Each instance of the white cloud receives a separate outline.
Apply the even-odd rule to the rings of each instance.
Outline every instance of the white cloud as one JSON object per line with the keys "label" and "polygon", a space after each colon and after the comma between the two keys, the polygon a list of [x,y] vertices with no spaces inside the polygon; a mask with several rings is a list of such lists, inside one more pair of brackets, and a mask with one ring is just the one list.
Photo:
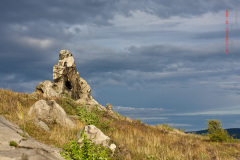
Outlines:
{"label": "white cloud", "polygon": [[169,114],[165,114],[168,115],[182,115],[180,116],[187,115],[237,115],[239,114],[240,116],[240,106],[231,106],[233,107],[228,107],[211,110],[208,110],[200,112],[185,113]]}
{"label": "white cloud", "polygon": [[53,43],[54,44],[53,40],[49,39],[39,39],[31,37],[17,37],[17,41],[22,44],[25,45],[36,48],[45,49],[52,47]]}
{"label": "white cloud", "polygon": [[[156,15],[137,10],[132,12],[131,11],[131,16],[116,15],[112,21],[111,19],[111,23],[113,23],[114,27],[120,28],[125,31],[132,31],[130,32],[142,31],[142,32],[151,30],[152,31],[161,31],[159,30],[166,31],[176,31],[197,32],[195,31],[200,32],[212,31],[223,30],[224,27],[225,29],[225,11],[226,10],[215,13],[211,12],[208,12],[202,15],[198,15],[189,17],[184,17],[174,16],[167,19],[165,19],[161,18]],[[232,14],[232,12],[229,13]]]}
{"label": "white cloud", "polygon": [[175,127],[190,127],[194,125],[189,124],[185,124],[173,123],[166,123],[170,126]]}
{"label": "white cloud", "polygon": [[137,108],[129,107],[117,106],[113,106],[113,109],[117,111],[149,111],[147,112],[156,111],[161,111],[159,112],[167,111],[165,109],[161,108]]}
{"label": "white cloud", "polygon": [[225,11],[226,10],[215,13],[211,12],[208,12],[202,15],[198,16],[194,16],[189,18],[176,17],[170,18],[173,19],[175,21],[179,21],[183,22],[176,28],[177,30],[195,32],[196,30],[199,32],[213,31],[222,30],[225,28]]}
{"label": "white cloud", "polygon": [[15,80],[16,76],[16,74],[8,74],[4,76],[0,76],[0,80],[1,82],[8,81]]}
{"label": "white cloud", "polygon": [[122,29],[126,31],[130,31],[134,32],[139,31],[159,30],[163,30],[165,29],[169,30],[169,27],[172,27],[176,25],[177,21],[174,20],[164,19],[161,18],[156,15],[147,13],[139,10],[137,10],[131,12],[131,16],[126,16],[128,17],[118,14],[116,15],[113,20],[109,21],[112,23],[113,23],[114,27],[117,27]]}
{"label": "white cloud", "polygon": [[142,120],[165,120],[169,118],[166,117],[141,117]]}

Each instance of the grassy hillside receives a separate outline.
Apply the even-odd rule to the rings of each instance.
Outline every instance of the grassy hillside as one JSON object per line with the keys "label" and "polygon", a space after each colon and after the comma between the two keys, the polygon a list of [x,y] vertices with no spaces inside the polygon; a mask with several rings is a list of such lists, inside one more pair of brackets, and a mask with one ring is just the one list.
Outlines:
{"label": "grassy hillside", "polygon": [[[210,142],[209,138],[201,135],[189,134],[176,130],[165,125],[151,126],[145,124],[138,120],[132,120],[126,117],[124,117],[116,113],[119,118],[115,119],[110,116],[106,113],[101,115],[101,122],[105,122],[103,127],[107,130],[102,131],[107,135],[114,140],[118,147],[115,156],[111,159],[131,159],[138,160],[142,159],[177,160],[183,160],[202,159],[206,160],[210,159],[227,160],[240,159],[240,142],[230,143],[220,143]],[[53,122],[48,124],[52,132],[47,132],[29,122],[29,117],[26,116],[28,111],[33,104],[37,101],[44,98],[40,95],[18,93],[8,90],[0,89],[0,114],[4,116],[9,120],[17,124],[26,131],[29,135],[42,142],[57,147],[63,147],[63,145],[75,139],[77,133],[86,123],[73,118],[77,125],[77,127],[72,129],[62,127]],[[68,113],[73,113],[72,118],[78,111],[69,111],[69,106],[67,109],[62,100],[61,98],[55,99]],[[105,123],[110,121],[112,123]]]}

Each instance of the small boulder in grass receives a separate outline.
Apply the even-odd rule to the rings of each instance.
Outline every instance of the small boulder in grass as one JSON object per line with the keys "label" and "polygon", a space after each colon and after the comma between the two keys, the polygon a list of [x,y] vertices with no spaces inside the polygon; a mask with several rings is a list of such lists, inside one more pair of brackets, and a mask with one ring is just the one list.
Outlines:
{"label": "small boulder in grass", "polygon": [[116,148],[116,145],[112,143],[111,144],[111,139],[107,136],[99,129],[96,126],[92,125],[88,125],[84,127],[78,132],[77,137],[77,139],[76,137],[78,143],[81,144],[83,139],[81,135],[82,135],[82,130],[85,135],[86,135],[87,139],[93,140],[92,141],[96,144],[101,145],[107,148],[111,149],[112,152],[114,152]]}
{"label": "small boulder in grass", "polygon": [[53,100],[47,100],[49,101],[42,100],[40,100],[38,101],[32,105],[28,113],[28,116],[30,116],[39,120],[49,121],[51,122],[55,122],[63,126],[72,128],[76,126],[75,125],[73,122],[67,115],[63,108]]}

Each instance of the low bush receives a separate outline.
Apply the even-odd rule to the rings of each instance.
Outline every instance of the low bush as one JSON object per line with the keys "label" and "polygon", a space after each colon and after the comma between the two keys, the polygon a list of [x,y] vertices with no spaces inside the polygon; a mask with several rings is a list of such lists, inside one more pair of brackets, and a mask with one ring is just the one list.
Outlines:
{"label": "low bush", "polygon": [[228,132],[221,127],[221,121],[215,120],[208,120],[208,123],[207,134],[209,137],[211,141],[216,142],[233,142],[235,141],[234,138],[229,135]]}
{"label": "low bush", "polygon": [[174,131],[174,127],[169,126],[169,125],[164,123],[163,125],[162,123],[162,128],[167,130],[170,131]]}
{"label": "low bush", "polygon": [[63,146],[64,151],[62,153],[61,151],[61,156],[68,160],[106,160],[110,159],[111,154],[112,154],[110,149],[104,147],[99,145],[95,145],[90,139],[87,139],[85,133],[83,136],[82,146],[80,148],[80,146],[76,141],[72,141],[67,144]]}
{"label": "low bush", "polygon": [[91,125],[89,124],[97,126],[100,122],[100,117],[90,110],[90,108],[88,108],[84,105],[81,106],[83,107],[78,108],[78,114],[77,114],[80,121],[84,121],[86,124]]}
{"label": "low bush", "polygon": [[76,115],[78,110],[76,109],[79,108],[78,104],[73,100],[65,94],[63,98],[62,99],[62,106],[68,114],[72,115]]}
{"label": "low bush", "polygon": [[104,112],[105,111],[101,111],[96,107],[92,109],[88,108],[87,107],[83,105],[82,107],[78,108],[78,114],[79,120],[84,122],[89,125],[94,125],[99,128],[99,129],[105,133],[114,130],[113,126],[112,128],[111,125],[111,124],[113,120],[105,121],[103,121],[101,120],[103,116]]}

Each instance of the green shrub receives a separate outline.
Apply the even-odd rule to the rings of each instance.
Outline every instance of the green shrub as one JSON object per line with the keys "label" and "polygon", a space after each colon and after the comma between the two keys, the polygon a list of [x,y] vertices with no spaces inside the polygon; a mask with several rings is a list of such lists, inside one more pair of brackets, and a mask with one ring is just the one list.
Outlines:
{"label": "green shrub", "polygon": [[80,147],[77,143],[76,141],[72,141],[67,144],[65,144],[63,148],[64,150],[65,151],[61,152],[61,156],[68,160],[72,160],[70,159],[77,160],[108,160],[111,154],[111,150],[102,146],[98,145],[96,145],[89,139],[87,139],[85,133],[83,136],[82,146]]}
{"label": "green shrub", "polygon": [[104,132],[105,133],[114,130],[113,126],[112,128],[111,125],[111,124],[113,120],[107,121],[101,121],[101,119],[103,116],[105,112],[104,110],[100,111],[97,107],[97,106],[92,109],[89,108],[84,105],[81,106],[83,107],[79,107],[74,100],[73,100],[65,94],[64,97],[63,99],[62,97],[62,106],[68,114],[74,115],[78,115],[78,119],[81,121],[85,122],[88,125],[94,125]]}
{"label": "green shrub", "polygon": [[82,107],[78,108],[78,116],[80,121],[84,121],[86,124],[90,125],[94,125],[99,128],[99,129],[105,133],[110,131],[114,130],[114,128],[110,126],[113,120],[107,121],[101,121],[102,116],[103,118],[104,111],[101,111],[96,107],[92,109],[90,109],[83,105]]}
{"label": "green shrub", "polygon": [[164,123],[163,125],[162,123],[162,128],[163,128],[169,131],[174,131],[174,127],[169,126],[169,125]]}
{"label": "green shrub", "polygon": [[78,108],[78,114],[77,114],[80,121],[84,121],[86,124],[91,125],[89,124],[97,126],[100,122],[100,118],[95,114],[97,113],[92,112],[89,108],[89,111],[86,106],[83,105],[82,107]]}
{"label": "green shrub", "polygon": [[177,130],[181,132],[184,132],[185,134],[185,128],[178,128]]}
{"label": "green shrub", "polygon": [[150,155],[146,157],[146,160],[158,160],[158,158],[156,156]]}
{"label": "green shrub", "polygon": [[229,135],[227,131],[220,127],[222,126],[221,121],[215,120],[208,120],[208,123],[207,134],[209,137],[211,141],[216,142],[231,142],[235,141],[234,138]]}
{"label": "green shrub", "polygon": [[113,113],[119,118],[121,119],[125,117],[115,111]]}
{"label": "green shrub", "polygon": [[142,123],[142,119],[137,118],[139,119],[135,120],[138,122],[136,123]]}
{"label": "green shrub", "polygon": [[77,114],[77,112],[78,104],[73,100],[65,94],[63,98],[62,99],[62,106],[68,114],[73,115]]}

